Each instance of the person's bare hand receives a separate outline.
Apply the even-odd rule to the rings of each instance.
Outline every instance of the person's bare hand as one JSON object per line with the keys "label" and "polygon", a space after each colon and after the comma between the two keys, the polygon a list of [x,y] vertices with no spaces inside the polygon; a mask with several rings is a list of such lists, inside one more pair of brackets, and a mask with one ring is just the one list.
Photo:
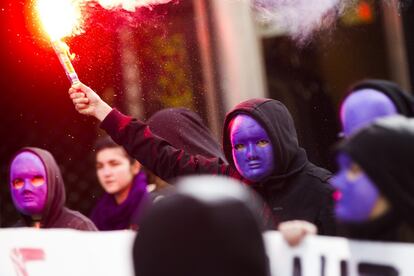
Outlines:
{"label": "person's bare hand", "polygon": [[302,240],[308,235],[313,235],[317,234],[317,227],[313,224],[309,222],[301,220],[295,220],[291,221],[287,221],[279,224],[278,230],[279,230],[283,237],[287,242],[290,246],[296,246],[301,243]]}
{"label": "person's bare hand", "polygon": [[76,110],[81,114],[93,116],[101,121],[109,114],[112,109],[108,104],[101,99],[97,93],[96,93],[90,88],[82,83],[79,82],[72,85],[72,86],[68,91]]}

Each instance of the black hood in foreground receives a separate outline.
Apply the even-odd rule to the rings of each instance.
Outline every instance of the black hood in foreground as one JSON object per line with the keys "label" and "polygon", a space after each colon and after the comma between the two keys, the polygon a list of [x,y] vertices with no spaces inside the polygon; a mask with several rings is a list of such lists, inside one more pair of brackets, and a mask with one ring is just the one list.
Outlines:
{"label": "black hood in foreground", "polygon": [[357,132],[339,146],[339,150],[348,153],[355,162],[358,163],[378,188],[383,196],[388,199],[393,210],[406,222],[414,226],[414,124],[414,120],[397,115],[378,120],[370,126],[364,128]]}
{"label": "black hood in foreground", "polygon": [[[43,163],[45,167],[47,176],[47,202],[41,218],[41,223],[44,227],[49,228],[55,221],[60,215],[64,206],[66,198],[64,183],[60,170],[54,158],[50,152],[39,148],[30,147],[26,147],[16,152],[12,159],[11,163],[17,155],[23,152],[29,152],[33,153],[39,157]],[[31,224],[32,219],[30,217],[22,215],[24,219],[27,224]]]}
{"label": "black hood in foreground", "polygon": [[384,80],[371,79],[367,79],[359,82],[354,85],[349,89],[350,93],[357,93],[357,90],[366,89],[373,89],[381,92],[391,99],[395,105],[398,111],[398,113],[407,117],[414,117],[414,100],[413,96],[403,91],[396,83]]}
{"label": "black hood in foreground", "polygon": [[298,141],[297,134],[292,117],[286,107],[280,102],[276,100],[263,98],[261,99],[254,99],[248,100],[239,104],[231,111],[226,115],[223,132],[223,148],[227,159],[231,165],[235,166],[232,154],[232,149],[230,137],[230,125],[233,118],[240,114],[245,114],[250,116],[260,123],[267,132],[271,141],[273,147],[276,166],[276,171],[269,177],[274,178],[284,178],[293,174],[299,171],[308,163],[305,151],[299,146]]}
{"label": "black hood in foreground", "polygon": [[134,243],[133,252],[135,275],[144,276],[161,276],[165,275],[176,276],[269,276],[268,260],[265,251],[259,219],[252,203],[253,199],[248,188],[241,183],[229,178],[216,176],[193,176],[177,180],[177,193],[166,197],[159,201],[142,217],[138,234]]}

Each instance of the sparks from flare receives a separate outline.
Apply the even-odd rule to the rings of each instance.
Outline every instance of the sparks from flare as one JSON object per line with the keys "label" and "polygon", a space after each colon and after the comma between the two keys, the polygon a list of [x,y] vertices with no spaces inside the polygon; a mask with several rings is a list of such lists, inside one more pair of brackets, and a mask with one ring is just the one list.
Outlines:
{"label": "sparks from flare", "polygon": [[62,65],[69,80],[73,83],[80,82],[71,62],[74,56],[70,54],[68,45],[61,40],[66,37],[78,34],[82,32],[82,18],[80,2],[72,0],[37,0],[36,5],[36,10],[44,30],[50,38],[54,49]]}
{"label": "sparks from flare", "polygon": [[44,30],[50,38],[54,49],[68,77],[72,84],[79,81],[78,77],[71,62],[72,55],[69,52],[69,47],[62,41],[65,37],[77,35],[83,32],[82,26],[84,22],[82,14],[82,7],[87,6],[88,2],[96,2],[106,9],[115,9],[120,8],[132,12],[139,7],[161,4],[166,4],[172,0],[36,0],[36,8],[37,14],[42,24]]}

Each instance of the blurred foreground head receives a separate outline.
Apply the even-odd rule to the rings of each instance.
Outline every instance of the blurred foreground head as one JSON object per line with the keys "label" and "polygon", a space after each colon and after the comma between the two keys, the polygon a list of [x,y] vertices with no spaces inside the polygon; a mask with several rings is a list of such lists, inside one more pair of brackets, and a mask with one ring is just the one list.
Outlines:
{"label": "blurred foreground head", "polygon": [[175,275],[184,276],[214,276],[248,275],[263,276],[268,275],[268,263],[262,238],[259,210],[262,205],[250,191],[247,187],[232,179],[215,176],[192,176],[177,180],[177,193],[158,202],[143,216],[138,234],[134,244],[133,253],[135,272],[137,276]]}

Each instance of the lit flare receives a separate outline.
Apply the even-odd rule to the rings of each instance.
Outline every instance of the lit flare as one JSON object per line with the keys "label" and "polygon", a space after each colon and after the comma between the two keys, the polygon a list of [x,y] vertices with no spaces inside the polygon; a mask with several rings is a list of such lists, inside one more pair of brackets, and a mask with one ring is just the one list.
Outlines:
{"label": "lit flare", "polygon": [[65,37],[75,35],[81,33],[82,18],[80,2],[73,0],[37,0],[36,5],[36,10],[44,30],[48,35],[52,43],[54,49],[62,65],[69,80],[73,83],[79,82],[79,79],[71,62],[74,56],[70,54],[68,45],[61,40]]}

